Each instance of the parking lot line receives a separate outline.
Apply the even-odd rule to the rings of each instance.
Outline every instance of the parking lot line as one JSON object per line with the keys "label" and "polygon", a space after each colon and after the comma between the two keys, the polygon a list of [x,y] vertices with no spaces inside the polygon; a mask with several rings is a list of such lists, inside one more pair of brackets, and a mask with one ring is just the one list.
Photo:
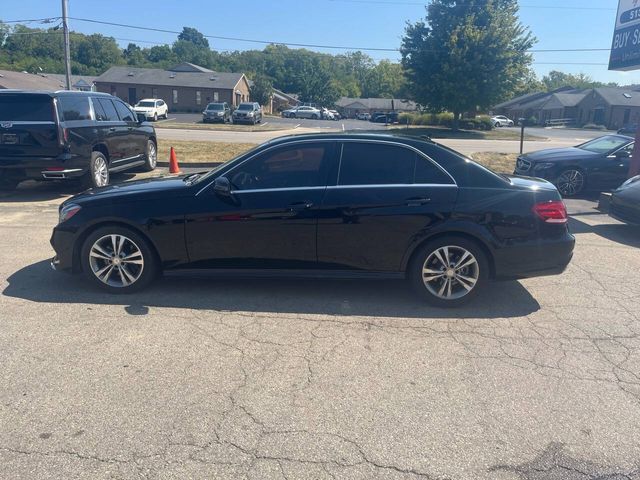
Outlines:
{"label": "parking lot line", "polygon": [[157,123],[166,122],[174,120],[176,120],[176,118],[174,117],[172,118],[168,118],[163,120],[159,120],[154,123]]}
{"label": "parking lot line", "polygon": [[269,122],[266,122],[262,123],[262,125],[263,127],[269,124]]}

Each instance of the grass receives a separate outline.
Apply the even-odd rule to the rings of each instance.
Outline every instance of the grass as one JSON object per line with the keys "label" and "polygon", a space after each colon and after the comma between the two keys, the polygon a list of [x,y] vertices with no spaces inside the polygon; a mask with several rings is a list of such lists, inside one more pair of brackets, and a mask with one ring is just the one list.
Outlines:
{"label": "grass", "polygon": [[513,174],[516,162],[517,154],[513,154],[490,152],[479,152],[471,154],[471,158],[480,164],[498,173]]}
{"label": "grass", "polygon": [[292,126],[286,125],[266,124],[262,123],[257,125],[235,124],[209,123],[205,124],[200,122],[196,123],[161,122],[160,122],[153,125],[157,128],[176,129],[224,131],[260,132],[287,130],[291,130]]}
{"label": "grass", "polygon": [[158,160],[161,164],[169,162],[169,157],[170,147],[173,146],[176,152],[177,158],[179,163],[189,164],[194,163],[204,163],[208,164],[223,163],[256,146],[255,144],[245,143],[234,143],[199,141],[180,141],[160,139],[158,145]]}
{"label": "grass", "polygon": [[[455,131],[445,127],[435,126],[419,126],[406,128],[406,126],[394,126],[386,129],[387,133],[416,136],[421,136],[426,135],[433,139],[463,139],[508,140],[520,140],[520,133],[508,130],[496,129],[488,131],[468,130],[461,130]],[[525,140],[546,140],[546,138],[527,134],[525,133]],[[381,131],[377,131],[371,131],[374,133]]]}

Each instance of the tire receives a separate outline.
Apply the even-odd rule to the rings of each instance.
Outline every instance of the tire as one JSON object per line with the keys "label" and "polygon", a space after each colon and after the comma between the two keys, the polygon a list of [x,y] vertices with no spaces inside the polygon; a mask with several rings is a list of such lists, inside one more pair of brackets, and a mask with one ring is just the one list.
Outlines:
{"label": "tire", "polygon": [[319,119],[319,116],[315,114],[313,116],[312,114],[312,119],[317,120]]}
{"label": "tire", "polygon": [[563,197],[573,197],[583,192],[586,185],[586,177],[583,171],[577,168],[569,168],[560,173],[555,183],[557,189]]}
{"label": "tire", "polygon": [[296,118],[296,114],[295,113],[291,113],[289,116],[289,118],[293,118],[294,119]]}
{"label": "tire", "polygon": [[145,153],[145,163],[143,167],[143,171],[148,172],[155,170],[157,163],[157,146],[153,140],[148,140],[147,143]]}
{"label": "tire", "polygon": [[153,121],[156,122],[158,121],[158,117],[157,113],[154,113]]}
{"label": "tire", "polygon": [[104,154],[98,151],[92,152],[88,171],[83,180],[84,186],[88,188],[99,188],[108,185],[110,180],[109,169],[109,164],[107,159]]}
{"label": "tire", "polygon": [[14,177],[8,175],[6,171],[0,174],[0,190],[12,190],[16,189],[19,184],[21,183],[21,179]]}
{"label": "tire", "polygon": [[[91,233],[84,242],[81,249],[81,265],[84,274],[91,283],[99,288],[110,293],[119,294],[133,293],[146,287],[158,276],[160,269],[157,257],[148,240],[138,233],[128,228],[114,225],[102,227]],[[121,254],[116,255],[119,249]]]}
{"label": "tire", "polygon": [[[428,303],[434,306],[447,308],[460,306],[471,300],[483,289],[489,278],[489,263],[486,255],[480,246],[474,241],[455,236],[444,236],[429,242],[423,246],[414,254],[408,268],[407,276],[415,292]],[[442,260],[448,260],[448,268],[445,269]],[[456,268],[457,263],[462,265]]]}

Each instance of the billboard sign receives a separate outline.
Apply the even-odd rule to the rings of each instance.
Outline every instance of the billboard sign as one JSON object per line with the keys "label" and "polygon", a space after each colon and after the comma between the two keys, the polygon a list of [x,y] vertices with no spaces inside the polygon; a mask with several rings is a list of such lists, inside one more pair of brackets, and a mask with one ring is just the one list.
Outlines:
{"label": "billboard sign", "polygon": [[609,62],[609,70],[632,70],[640,68],[640,0],[619,0],[615,26]]}

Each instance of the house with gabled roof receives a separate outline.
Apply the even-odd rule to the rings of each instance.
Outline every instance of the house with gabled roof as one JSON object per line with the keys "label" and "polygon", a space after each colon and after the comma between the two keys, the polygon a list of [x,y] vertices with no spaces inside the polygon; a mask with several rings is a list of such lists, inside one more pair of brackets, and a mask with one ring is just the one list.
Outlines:
{"label": "house with gabled roof", "polygon": [[250,100],[250,82],[243,73],[223,72],[217,72],[188,62],[184,62],[166,70],[161,69],[139,68],[124,66],[114,66],[94,80],[97,91],[108,93],[116,96],[134,106],[142,98],[161,98],[168,104],[170,111],[197,112],[202,111],[209,102],[226,102],[230,105],[235,106]]}

